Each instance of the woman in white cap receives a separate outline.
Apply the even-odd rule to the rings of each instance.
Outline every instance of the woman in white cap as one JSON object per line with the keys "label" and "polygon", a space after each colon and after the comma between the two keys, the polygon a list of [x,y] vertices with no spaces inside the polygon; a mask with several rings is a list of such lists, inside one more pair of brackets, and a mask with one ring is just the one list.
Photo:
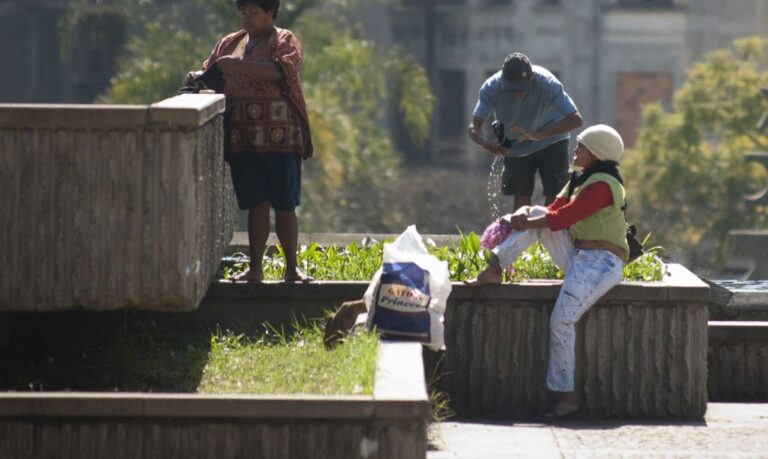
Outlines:
{"label": "woman in white cap", "polygon": [[623,211],[625,192],[618,165],[625,151],[621,137],[611,126],[595,125],[584,130],[577,138],[578,145],[574,153],[574,165],[582,171],[574,174],[553,203],[546,207],[536,206],[523,207],[501,219],[501,224],[509,226],[512,230],[507,238],[491,250],[491,263],[470,285],[501,283],[503,269],[512,264],[522,251],[538,239],[549,252],[553,261],[565,274],[564,280],[550,319],[550,338],[548,370],[546,384],[549,390],[561,394],[557,403],[546,415],[550,417],[560,417],[578,410],[579,404],[574,387],[575,359],[575,326],[580,317],[607,292],[621,281],[623,267],[628,258],[629,250],[626,239],[627,225]]}

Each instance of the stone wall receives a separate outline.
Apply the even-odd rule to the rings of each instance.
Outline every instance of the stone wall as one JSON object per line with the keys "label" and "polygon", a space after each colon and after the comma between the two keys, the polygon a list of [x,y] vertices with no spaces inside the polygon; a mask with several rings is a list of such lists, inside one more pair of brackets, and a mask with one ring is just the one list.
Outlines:
{"label": "stone wall", "polygon": [[[585,414],[596,417],[701,419],[707,409],[707,331],[709,287],[680,265],[670,265],[670,274],[660,283],[623,283],[612,290],[583,317],[577,328],[577,385]],[[446,351],[437,354],[427,353],[427,373],[439,376],[437,387],[447,393],[452,408],[462,418],[527,418],[542,414],[549,405],[548,393],[544,386],[549,335],[548,326],[551,310],[560,288],[560,282],[531,281],[520,284],[476,288],[454,284],[445,318]],[[332,309],[343,301],[361,298],[366,286],[365,282],[331,282],[306,285],[264,284],[213,284],[198,314],[246,319],[258,316],[268,318],[272,324],[290,323],[291,317],[322,317],[322,309]]]}
{"label": "stone wall", "polygon": [[[623,283],[612,290],[583,317],[577,328],[577,385],[586,415],[597,417],[688,419],[701,419],[707,407],[707,329],[709,288],[679,265],[670,265],[671,275],[658,283]],[[560,282],[529,281],[522,283],[476,288],[454,283],[445,318],[446,350],[439,353],[427,352],[426,374],[440,376],[436,386],[447,394],[452,408],[463,418],[528,418],[539,415],[547,408],[548,394],[544,386],[547,356],[549,315],[560,288]],[[216,283],[212,284],[199,308],[189,313],[157,313],[149,311],[117,311],[110,313],[69,312],[42,317],[36,314],[18,313],[13,315],[15,334],[34,340],[50,339],[61,329],[95,330],[108,336],[122,323],[125,313],[131,318],[145,318],[156,324],[164,335],[193,335],[216,326],[222,329],[260,329],[265,321],[277,328],[290,329],[293,320],[324,318],[324,311],[333,310],[342,302],[361,298],[368,282],[316,282],[309,284],[261,283]]]}
{"label": "stone wall", "polygon": [[138,308],[166,310],[193,310],[204,295],[224,249],[231,238],[231,182],[223,160],[222,95],[184,95],[147,106],[51,105],[0,105],[0,229],[0,265],[13,268],[0,270],[0,311],[55,311],[76,308],[95,310]]}
{"label": "stone wall", "polygon": [[[702,419],[705,413],[707,400],[706,381],[707,312],[705,300],[697,302],[624,298],[620,300],[609,296],[593,307],[577,325],[577,363],[576,386],[584,414],[598,417]],[[440,388],[449,393],[452,408],[463,418],[520,418],[541,415],[554,402],[544,385],[547,369],[549,332],[548,325],[553,299],[529,300],[521,297],[514,301],[468,296],[464,300],[455,300],[446,317],[446,353],[440,367]]]}
{"label": "stone wall", "polygon": [[768,401],[768,322],[762,321],[747,322],[743,321],[733,321],[731,322],[711,322],[709,329],[709,349],[708,353],[709,371],[708,386],[709,398],[713,401],[744,402],[757,402],[764,403]]}
{"label": "stone wall", "polygon": [[384,344],[379,349],[373,396],[258,396],[166,394],[52,393],[16,393],[0,394],[0,457],[5,459],[24,458],[194,458],[319,458],[417,459],[426,457],[426,426],[429,408],[422,367],[420,345],[409,343]]}

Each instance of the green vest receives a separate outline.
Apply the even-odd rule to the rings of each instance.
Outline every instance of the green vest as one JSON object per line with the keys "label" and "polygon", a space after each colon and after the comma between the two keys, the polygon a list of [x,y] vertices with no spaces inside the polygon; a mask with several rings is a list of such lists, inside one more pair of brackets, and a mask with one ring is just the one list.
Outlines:
{"label": "green vest", "polygon": [[[625,189],[617,179],[607,173],[595,173],[582,185],[574,190],[571,200],[575,199],[583,189],[596,182],[601,181],[609,185],[614,203],[609,207],[604,207],[588,217],[576,223],[569,228],[569,233],[574,240],[597,240],[606,241],[624,249],[626,263],[629,249],[626,239],[627,225],[622,208],[625,202]],[[567,197],[568,184],[567,184],[557,197]]]}

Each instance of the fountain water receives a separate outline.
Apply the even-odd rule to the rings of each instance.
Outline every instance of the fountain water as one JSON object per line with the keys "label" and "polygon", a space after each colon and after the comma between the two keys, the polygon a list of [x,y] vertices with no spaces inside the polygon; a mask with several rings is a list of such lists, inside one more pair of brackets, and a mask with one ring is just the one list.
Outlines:
{"label": "fountain water", "polygon": [[490,214],[491,220],[495,220],[502,216],[504,212],[504,205],[501,193],[502,176],[504,167],[504,160],[502,157],[496,156],[490,168],[487,187],[487,194],[491,215]]}

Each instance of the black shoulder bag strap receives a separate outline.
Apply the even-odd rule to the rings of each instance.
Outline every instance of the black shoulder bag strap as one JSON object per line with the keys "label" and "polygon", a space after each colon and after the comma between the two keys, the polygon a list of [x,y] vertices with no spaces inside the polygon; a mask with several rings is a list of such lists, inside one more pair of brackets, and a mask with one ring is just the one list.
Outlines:
{"label": "black shoulder bag strap", "polygon": [[637,238],[637,230],[636,226],[629,223],[627,212],[628,205],[626,199],[625,199],[623,208],[621,208],[624,214],[627,225],[627,231],[626,238],[629,249],[628,259],[627,263],[630,263],[640,256],[644,254],[644,249],[642,243]]}

